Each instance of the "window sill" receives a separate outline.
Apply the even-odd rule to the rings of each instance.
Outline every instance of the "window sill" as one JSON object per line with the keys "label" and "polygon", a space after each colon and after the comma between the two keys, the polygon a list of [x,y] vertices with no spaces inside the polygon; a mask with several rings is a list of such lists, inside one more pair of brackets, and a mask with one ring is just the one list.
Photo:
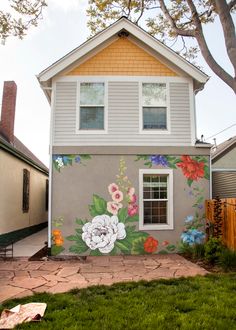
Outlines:
{"label": "window sill", "polygon": [[100,134],[98,135],[103,134],[108,134],[108,131],[106,130],[77,130],[75,133],[78,135],[94,135],[94,134],[96,135]]}
{"label": "window sill", "polygon": [[141,134],[150,135],[162,135],[171,134],[170,130],[146,130],[140,129],[139,133]]}
{"label": "window sill", "polygon": [[157,224],[151,225],[152,224],[148,225],[144,225],[139,223],[139,230],[149,230],[147,231],[156,230],[154,231],[162,230],[173,230],[174,228],[173,224],[165,224],[155,225]]}

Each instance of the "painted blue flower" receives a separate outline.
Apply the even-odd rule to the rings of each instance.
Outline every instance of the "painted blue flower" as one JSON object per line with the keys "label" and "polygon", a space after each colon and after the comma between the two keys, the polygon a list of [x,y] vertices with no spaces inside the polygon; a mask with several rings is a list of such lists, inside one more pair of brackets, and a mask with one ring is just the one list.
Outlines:
{"label": "painted blue flower", "polygon": [[189,230],[184,232],[181,234],[181,238],[182,242],[188,244],[188,245],[201,244],[205,236],[205,234],[203,232],[196,229],[189,229]]}
{"label": "painted blue flower", "polygon": [[198,207],[200,210],[203,209],[203,205],[201,204],[199,204]]}
{"label": "painted blue flower", "polygon": [[69,162],[69,158],[66,156],[64,156],[62,157],[64,165],[67,165]]}
{"label": "painted blue flower", "polygon": [[168,162],[165,156],[161,155],[153,155],[149,157],[151,158],[150,159],[152,163],[152,164],[157,165],[168,166]]}
{"label": "painted blue flower", "polygon": [[61,156],[59,155],[53,155],[52,158],[55,162],[58,158],[59,157]]}
{"label": "painted blue flower", "polygon": [[193,215],[188,215],[185,220],[185,222],[186,224],[191,223],[194,219]]}
{"label": "painted blue flower", "polygon": [[81,159],[79,155],[75,157],[75,161],[76,163],[80,163]]}
{"label": "painted blue flower", "polygon": [[193,191],[190,190],[188,193],[189,196],[194,196]]}

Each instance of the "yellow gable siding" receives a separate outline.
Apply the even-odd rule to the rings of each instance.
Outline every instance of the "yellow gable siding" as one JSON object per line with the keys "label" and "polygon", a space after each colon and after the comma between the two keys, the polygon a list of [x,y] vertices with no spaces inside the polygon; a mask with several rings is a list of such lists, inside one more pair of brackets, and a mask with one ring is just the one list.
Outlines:
{"label": "yellow gable siding", "polygon": [[125,38],[121,38],[116,41],[91,58],[68,73],[66,75],[132,75],[147,76],[145,75],[154,76],[177,76],[177,74],[170,69],[155,58],[133,43]]}

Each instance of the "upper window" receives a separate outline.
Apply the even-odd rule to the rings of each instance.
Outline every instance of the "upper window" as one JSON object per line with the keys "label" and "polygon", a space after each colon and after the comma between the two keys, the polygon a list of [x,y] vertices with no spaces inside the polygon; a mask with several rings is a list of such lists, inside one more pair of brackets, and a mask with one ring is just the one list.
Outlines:
{"label": "upper window", "polygon": [[173,185],[172,170],[152,170],[140,170],[140,229],[173,229],[173,203],[172,199],[173,191]]}
{"label": "upper window", "polygon": [[83,131],[94,130],[105,130],[105,104],[104,100],[105,96],[105,88],[104,83],[93,83],[88,82],[84,83],[80,83],[79,111],[79,130]]}
{"label": "upper window", "polygon": [[148,131],[159,130],[167,130],[167,98],[166,83],[143,83],[142,86],[142,130]]}

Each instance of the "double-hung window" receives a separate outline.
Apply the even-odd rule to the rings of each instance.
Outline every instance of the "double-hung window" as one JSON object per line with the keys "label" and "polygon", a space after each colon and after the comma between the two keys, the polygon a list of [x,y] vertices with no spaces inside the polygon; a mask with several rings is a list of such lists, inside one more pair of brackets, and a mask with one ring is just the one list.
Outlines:
{"label": "double-hung window", "polygon": [[78,127],[80,132],[93,131],[101,131],[101,132],[105,130],[105,84],[101,82],[81,82],[79,86],[79,123]]}
{"label": "double-hung window", "polygon": [[140,218],[139,229],[153,230],[151,229],[158,230],[173,229],[173,174],[172,170],[164,169],[147,169],[145,170],[140,170],[139,175],[139,180],[140,190],[139,194],[140,198]]}
{"label": "double-hung window", "polygon": [[142,83],[142,131],[150,132],[159,131],[163,132],[168,130],[167,101],[167,87],[165,83]]}

